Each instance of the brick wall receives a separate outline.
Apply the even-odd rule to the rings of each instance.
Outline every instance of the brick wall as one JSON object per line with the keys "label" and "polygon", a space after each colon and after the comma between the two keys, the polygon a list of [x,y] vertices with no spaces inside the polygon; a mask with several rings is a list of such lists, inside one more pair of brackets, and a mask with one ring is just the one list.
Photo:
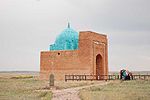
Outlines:
{"label": "brick wall", "polygon": [[51,51],[42,51],[40,57],[40,75],[41,79],[46,79],[48,80],[50,74],[53,73],[55,77],[55,80],[64,80],[65,73],[66,74],[86,74],[90,75],[91,74],[95,74],[96,76],[96,57],[99,53],[101,55],[102,59],[100,67],[100,73],[105,75],[108,74],[108,57],[107,36],[93,32],[87,31],[83,32],[80,32],[79,35],[79,49],[77,50],[69,50]]}

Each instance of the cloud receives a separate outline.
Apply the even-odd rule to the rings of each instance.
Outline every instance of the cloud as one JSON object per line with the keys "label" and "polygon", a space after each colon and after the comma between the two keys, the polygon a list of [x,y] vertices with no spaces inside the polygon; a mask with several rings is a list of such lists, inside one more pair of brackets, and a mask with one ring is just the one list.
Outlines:
{"label": "cloud", "polygon": [[39,0],[41,1],[33,0],[4,0],[0,2],[0,56],[0,70],[39,70],[39,59],[41,50],[48,50],[49,44],[52,44],[55,40],[56,36],[67,26],[68,20],[74,29],[78,31],[83,30],[89,30],[107,34],[109,38],[109,66],[111,70],[117,70],[123,65],[127,65],[136,66],[130,69],[145,70],[150,70],[148,65],[150,64],[149,57],[150,45],[150,12],[149,14],[150,5],[149,7],[150,1],[148,0],[127,0],[123,1],[119,0]]}
{"label": "cloud", "polygon": [[143,0],[145,1],[137,0],[128,0],[124,1],[116,0],[79,0],[68,0],[68,3],[69,1],[71,5],[76,6],[76,8],[81,9],[79,10],[80,14],[77,16],[82,16],[84,21],[87,21],[88,24],[99,25],[99,27],[101,26],[105,30],[121,30],[128,31],[126,30],[132,31],[136,30],[137,31],[141,31],[146,30],[150,31],[150,27],[149,29],[150,23],[150,19],[149,21],[150,15],[149,11],[150,7],[149,5],[150,1],[148,0]]}

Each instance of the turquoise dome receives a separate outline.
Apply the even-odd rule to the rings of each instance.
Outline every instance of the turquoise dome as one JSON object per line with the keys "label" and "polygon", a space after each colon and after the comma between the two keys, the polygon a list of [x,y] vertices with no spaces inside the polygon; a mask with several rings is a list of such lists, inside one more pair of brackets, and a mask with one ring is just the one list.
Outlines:
{"label": "turquoise dome", "polygon": [[78,32],[77,32],[71,28],[70,29],[70,24],[68,24],[68,26],[65,30],[64,28],[64,32],[63,30],[59,36],[58,34],[58,37],[56,39],[54,44],[50,45],[50,50],[74,50],[78,49],[78,44],[79,36]]}

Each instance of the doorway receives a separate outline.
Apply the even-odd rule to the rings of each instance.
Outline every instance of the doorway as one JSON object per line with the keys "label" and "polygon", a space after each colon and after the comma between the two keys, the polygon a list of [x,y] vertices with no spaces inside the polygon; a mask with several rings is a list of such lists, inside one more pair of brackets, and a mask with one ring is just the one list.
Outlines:
{"label": "doorway", "polygon": [[98,80],[102,79],[103,76],[100,75],[103,75],[103,70],[102,61],[102,57],[99,53],[96,57],[96,80]]}

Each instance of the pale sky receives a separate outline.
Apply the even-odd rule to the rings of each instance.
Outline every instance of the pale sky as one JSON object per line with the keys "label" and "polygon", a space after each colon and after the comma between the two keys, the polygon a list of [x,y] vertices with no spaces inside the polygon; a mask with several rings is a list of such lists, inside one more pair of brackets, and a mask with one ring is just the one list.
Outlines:
{"label": "pale sky", "polygon": [[63,29],[67,27],[67,23],[70,22],[73,29],[77,31],[94,31],[99,33],[103,33],[108,35],[109,43],[109,71],[118,71],[123,68],[129,69],[131,71],[150,71],[150,0],[0,0],[0,71],[40,71],[40,51],[44,51],[48,50],[50,44],[54,42],[56,37]]}

